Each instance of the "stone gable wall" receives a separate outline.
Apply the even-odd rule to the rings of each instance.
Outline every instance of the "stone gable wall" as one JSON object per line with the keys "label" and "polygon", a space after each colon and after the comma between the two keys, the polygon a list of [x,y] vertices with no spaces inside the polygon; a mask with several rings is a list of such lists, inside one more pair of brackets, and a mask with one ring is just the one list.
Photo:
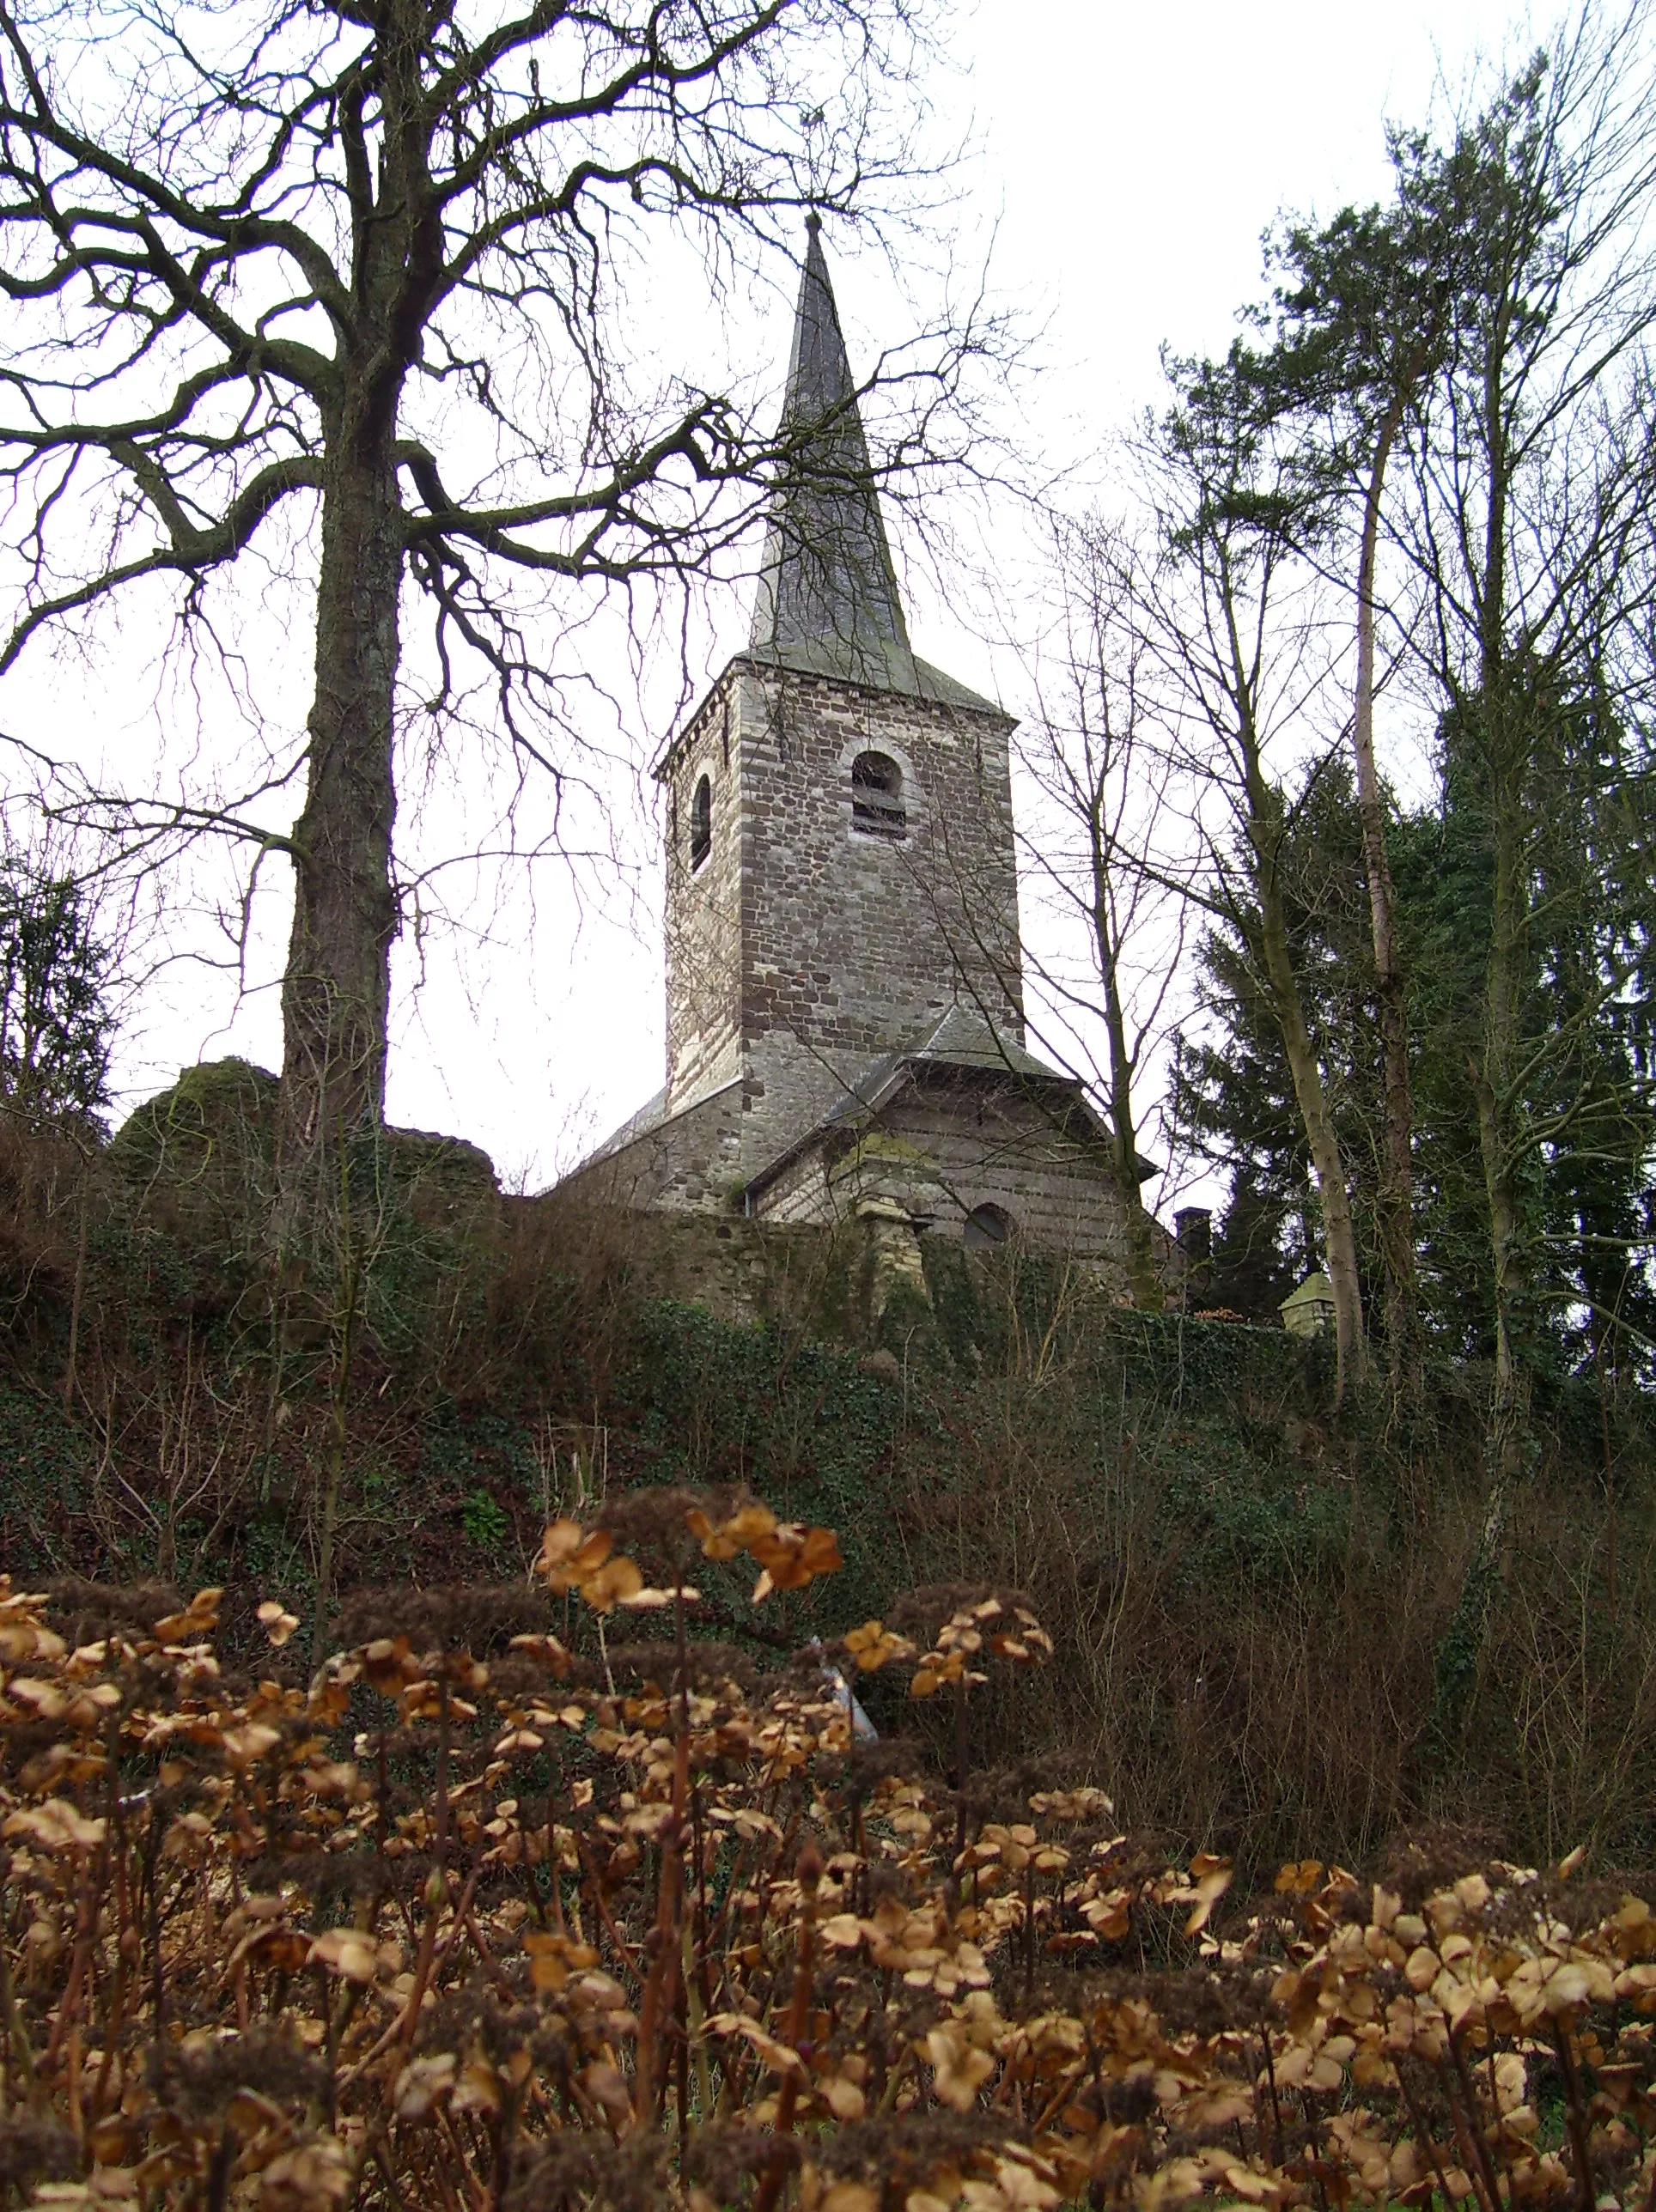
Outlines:
{"label": "stone gable wall", "polygon": [[734,1081],[709,1093],[661,1123],[577,1168],[558,1188],[583,1201],[630,1209],[728,1212],[733,1191],[741,1182],[743,1123],[740,1085]]}
{"label": "stone gable wall", "polygon": [[1007,1212],[1022,1242],[1032,1249],[1078,1253],[1124,1271],[1126,1256],[1123,1218],[1101,1141],[1087,1142],[1056,1127],[1038,1100],[1007,1085],[989,1092],[970,1082],[957,1088],[906,1091],[883,1109],[848,1152],[831,1160],[825,1146],[813,1146],[765,1190],[758,1202],[759,1217],[789,1224],[831,1224],[853,1217],[859,1200],[887,1198],[930,1219],[931,1232],[959,1240],[970,1211],[989,1203]]}
{"label": "stone gable wall", "polygon": [[986,1103],[967,1093],[905,1093],[880,1120],[892,1138],[923,1151],[936,1165],[940,1203],[934,1226],[940,1232],[959,1237],[968,1212],[993,1203],[1007,1212],[1023,1243],[1036,1250],[1069,1251],[1125,1265],[1126,1251],[1122,1212],[1102,1141],[1084,1142],[1056,1127],[1038,1102],[1009,1089]]}

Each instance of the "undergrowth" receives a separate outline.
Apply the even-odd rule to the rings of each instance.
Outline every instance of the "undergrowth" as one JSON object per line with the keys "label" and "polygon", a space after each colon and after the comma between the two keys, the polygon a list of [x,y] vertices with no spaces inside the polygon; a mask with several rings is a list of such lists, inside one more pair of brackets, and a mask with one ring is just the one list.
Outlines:
{"label": "undergrowth", "polygon": [[[360,1588],[525,1577],[547,1522],[665,1484],[743,1484],[782,1516],[840,1529],[845,1574],[798,1596],[789,1633],[834,1638],[916,1583],[989,1582],[1027,1591],[1067,1656],[1013,1699],[992,1686],[979,1704],[987,1763],[1058,1752],[1116,1788],[1144,1824],[1236,1862],[1247,1883],[1288,1856],[1367,1863],[1397,1830],[1427,1819],[1482,1827],[1537,1863],[1586,1838],[1622,1864],[1656,1862],[1656,1820],[1641,1759],[1656,1716],[1656,1540],[1646,1407],[1589,1383],[1551,1384],[1537,1403],[1537,1457],[1465,1651],[1454,1729],[1434,1724],[1440,1681],[1482,1523],[1484,1380],[1470,1368],[1439,1374],[1406,1422],[1362,1410],[1328,1421],[1324,1348],[1272,1331],[1124,1311],[1062,1262],[928,1249],[933,1307],[891,1341],[819,1342],[813,1316],[849,1311],[855,1255],[795,1238],[773,1269],[782,1291],[761,1318],[740,1322],[661,1292],[661,1224],[498,1196],[475,1155],[403,1139],[362,1158],[370,1295],[343,1331],[321,1263],[276,1296],[252,1241],[214,1255],[263,1156],[257,1146],[195,1147],[172,1183],[137,1140],[100,1159],[0,1127],[0,1557],[17,1578],[222,1585],[222,1650],[240,1665],[259,1647],[253,1594],[277,1595],[319,1659],[337,1603]],[[736,1607],[719,1632],[764,1650],[766,1631]],[[896,1725],[901,1700],[874,1684],[875,1720]]]}
{"label": "undergrowth", "polygon": [[[245,1668],[215,1650],[221,1592],[71,1583],[44,1594],[0,1585],[0,2197],[46,2208],[443,2212],[1053,2212],[1063,2203],[1154,2212],[1191,2203],[1644,2209],[1656,2185],[1656,1917],[1639,1886],[1513,1864],[1477,1839],[1421,1833],[1371,1880],[1306,1857],[1239,1902],[1231,1865],[1122,1823],[1102,1787],[1032,1760],[990,1765],[985,1716],[1065,1666],[1020,1592],[961,1583],[910,1592],[833,1642],[794,1644],[797,1604],[842,1571],[837,1539],[740,1497],[660,1488],[548,1526],[527,1583],[358,1595],[334,1623],[338,1648],[313,1674],[289,1662],[297,1618],[272,1598],[257,1608],[265,1650]],[[781,1609],[763,1661],[709,1632],[713,1620]],[[935,1733],[871,1735],[853,1694],[873,1687]]]}

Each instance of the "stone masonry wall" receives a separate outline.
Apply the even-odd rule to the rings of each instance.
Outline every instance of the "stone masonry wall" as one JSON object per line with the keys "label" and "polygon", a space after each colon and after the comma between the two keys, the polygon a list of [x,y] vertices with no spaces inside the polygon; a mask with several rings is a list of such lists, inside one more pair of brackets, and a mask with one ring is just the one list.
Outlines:
{"label": "stone masonry wall", "polygon": [[1056,1127],[1038,1102],[1008,1088],[984,1103],[967,1094],[907,1093],[880,1118],[892,1136],[923,1151],[936,1165],[941,1200],[934,1226],[941,1232],[959,1237],[968,1212],[989,1203],[1004,1210],[1024,1243],[1036,1250],[1068,1250],[1125,1263],[1124,1227],[1102,1140],[1081,1140]]}
{"label": "stone masonry wall", "polygon": [[[668,1109],[674,1112],[741,1073],[741,868],[745,835],[739,730],[740,692],[734,672],[728,670],[698,710],[676,748],[667,786],[667,1017]],[[704,774],[709,784],[711,843],[708,857],[698,869],[691,865],[691,819],[695,790]]]}
{"label": "stone masonry wall", "polygon": [[969,1212],[989,1203],[1002,1209],[1029,1249],[1077,1252],[1125,1269],[1123,1218],[1101,1144],[1056,1128],[1039,1101],[1009,1086],[964,1085],[907,1091],[892,1102],[837,1161],[816,1146],[763,1194],[760,1216],[783,1223],[829,1224],[851,1217],[860,1199],[890,1197],[916,1213],[929,1214],[934,1232],[959,1239]]}
{"label": "stone masonry wall", "polygon": [[[903,1045],[918,1043],[957,1000],[1021,1040],[1015,869],[1008,749],[1011,721],[993,709],[966,709],[739,659],[719,681],[667,762],[669,1106],[679,1105],[740,1071],[744,1080],[744,1168],[752,1173],[844,1097],[874,1061]],[[853,826],[851,765],[864,750],[887,754],[902,769],[907,834],[897,841]],[[711,793],[712,849],[700,870],[690,868],[690,830],[695,786],[705,773]]]}
{"label": "stone masonry wall", "polygon": [[[750,1164],[757,1169],[819,1114],[840,1102],[870,1064],[903,1044],[919,1044],[956,1000],[981,1010],[1021,1042],[1015,869],[1006,719],[813,677],[766,672],[745,678],[744,769],[753,848],[744,884],[744,1021],[749,1061]],[[907,834],[898,842],[853,826],[851,763],[864,750],[886,753],[902,769]]]}
{"label": "stone masonry wall", "polygon": [[742,1100],[740,1082],[733,1079],[662,1122],[579,1166],[560,1188],[582,1201],[633,1209],[720,1212],[728,1210],[732,1191],[741,1180]]}

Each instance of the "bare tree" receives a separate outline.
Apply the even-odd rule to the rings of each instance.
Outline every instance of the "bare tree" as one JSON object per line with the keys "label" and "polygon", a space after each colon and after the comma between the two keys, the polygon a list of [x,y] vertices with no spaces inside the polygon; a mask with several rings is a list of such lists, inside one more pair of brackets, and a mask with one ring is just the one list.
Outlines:
{"label": "bare tree", "polygon": [[[1026,945],[1024,958],[1068,1032],[1103,1028],[1102,1079],[1111,1132],[1112,1169],[1126,1229],[1129,1280],[1135,1304],[1155,1311],[1164,1304],[1164,1286],[1142,1192],[1143,1078],[1164,1043],[1184,939],[1187,902],[1171,892],[1157,862],[1159,834],[1174,769],[1166,748],[1154,743],[1155,657],[1134,599],[1134,552],[1105,522],[1095,519],[1057,529],[1055,555],[1061,595],[1061,628],[1050,666],[1032,669],[1038,710],[1020,739],[1020,760],[1040,796],[1043,819],[1023,845],[1038,890],[1050,896],[1062,938],[1079,934],[1086,947],[1084,963],[1038,956]],[[1039,1040],[1046,1052],[1062,1058],[1065,1042],[1045,1030]]]}
{"label": "bare tree", "polygon": [[1608,22],[1587,8],[1441,148],[1417,149],[1407,179],[1452,254],[1452,319],[1440,365],[1408,441],[1409,483],[1393,526],[1426,594],[1426,618],[1411,634],[1441,720],[1478,782],[1488,821],[1489,907],[1467,927],[1487,930],[1477,1033],[1465,1040],[1465,1073],[1476,1116],[1493,1274],[1495,1369],[1490,1428],[1491,1484],[1479,1574],[1492,1565],[1513,1486],[1526,1458],[1531,1358],[1524,1340],[1536,1248],[1528,1191],[1548,1158],[1563,1149],[1591,1150],[1625,1122],[1632,1100],[1598,1079],[1590,1041],[1623,1000],[1647,942],[1647,917],[1616,944],[1602,933],[1568,994],[1537,991],[1536,964],[1566,890],[1558,868],[1560,819],[1581,793],[1581,743],[1594,757],[1568,896],[1581,891],[1584,866],[1608,895],[1629,871],[1647,873],[1649,843],[1622,842],[1646,812],[1615,789],[1632,764],[1623,737],[1647,725],[1653,701],[1647,635],[1656,598],[1648,337],[1656,323],[1656,149],[1647,125],[1653,86],[1647,5]]}
{"label": "bare tree", "polygon": [[[383,1105],[390,949],[399,926],[394,735],[411,580],[429,619],[439,729],[476,670],[514,746],[538,756],[548,676],[511,580],[650,586],[714,570],[774,477],[837,447],[798,422],[767,437],[729,392],[638,375],[648,240],[667,232],[688,241],[715,287],[789,236],[802,209],[888,209],[915,166],[906,87],[921,30],[910,0],[545,0],[481,11],[410,0],[308,5],[270,0],[189,11],[138,0],[26,0],[0,8],[0,285],[12,309],[1,377],[11,403],[0,441],[21,595],[0,672],[42,630],[82,622],[101,601],[160,585],[187,628],[206,625],[222,578],[253,545],[294,532],[315,574],[314,674],[299,818],[279,836],[229,807],[203,810],[213,826],[291,863],[295,906],[283,988],[283,1150],[303,1161]],[[981,331],[945,326],[878,371],[901,419],[876,473],[938,455],[941,422]]]}
{"label": "bare tree", "polygon": [[1179,398],[1145,443],[1149,496],[1161,541],[1159,559],[1135,583],[1136,606],[1159,665],[1157,711],[1170,757],[1183,774],[1188,800],[1189,858],[1161,879],[1224,921],[1245,948],[1283,1045],[1314,1173],[1335,1314],[1337,1401],[1365,1378],[1367,1357],[1363,1300],[1347,1168],[1295,966],[1284,866],[1291,823],[1277,757],[1291,746],[1301,760],[1328,750],[1328,703],[1336,668],[1318,578],[1301,556],[1312,522],[1296,459],[1279,438],[1274,395],[1240,342],[1222,363],[1171,362]]}

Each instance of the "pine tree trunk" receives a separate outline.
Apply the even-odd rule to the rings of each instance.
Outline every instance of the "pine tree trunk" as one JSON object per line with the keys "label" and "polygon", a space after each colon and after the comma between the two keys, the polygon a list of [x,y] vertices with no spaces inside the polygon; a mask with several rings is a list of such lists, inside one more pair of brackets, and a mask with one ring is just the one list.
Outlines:
{"label": "pine tree trunk", "polygon": [[288,1172],[330,1152],[345,1133],[382,1118],[386,1077],[389,954],[399,921],[392,878],[393,702],[403,552],[397,484],[388,435],[374,439],[366,454],[343,432],[338,438],[324,492],[314,704],[308,720],[308,781],[305,806],[295,829],[295,913],[283,995],[282,1153]]}
{"label": "pine tree trunk", "polygon": [[1262,855],[1258,884],[1261,943],[1263,964],[1317,1181],[1328,1272],[1334,1302],[1336,1355],[1336,1407],[1342,1403],[1347,1389],[1361,1387],[1366,1370],[1366,1348],[1360,1275],[1351,1206],[1339,1144],[1292,963],[1282,895],[1273,859]]}
{"label": "pine tree trunk", "polygon": [[1412,1159],[1412,1105],[1404,977],[1398,939],[1396,897],[1385,848],[1385,817],[1373,744],[1375,615],[1373,596],[1380,505],[1389,457],[1402,422],[1403,401],[1395,398],[1379,428],[1366,495],[1358,578],[1357,672],[1354,708],[1354,750],[1380,1019],[1383,1082],[1383,1127],[1377,1207],[1385,1279],[1385,1310],[1388,1376],[1394,1401],[1413,1395],[1418,1381],[1418,1306],[1414,1242]]}

